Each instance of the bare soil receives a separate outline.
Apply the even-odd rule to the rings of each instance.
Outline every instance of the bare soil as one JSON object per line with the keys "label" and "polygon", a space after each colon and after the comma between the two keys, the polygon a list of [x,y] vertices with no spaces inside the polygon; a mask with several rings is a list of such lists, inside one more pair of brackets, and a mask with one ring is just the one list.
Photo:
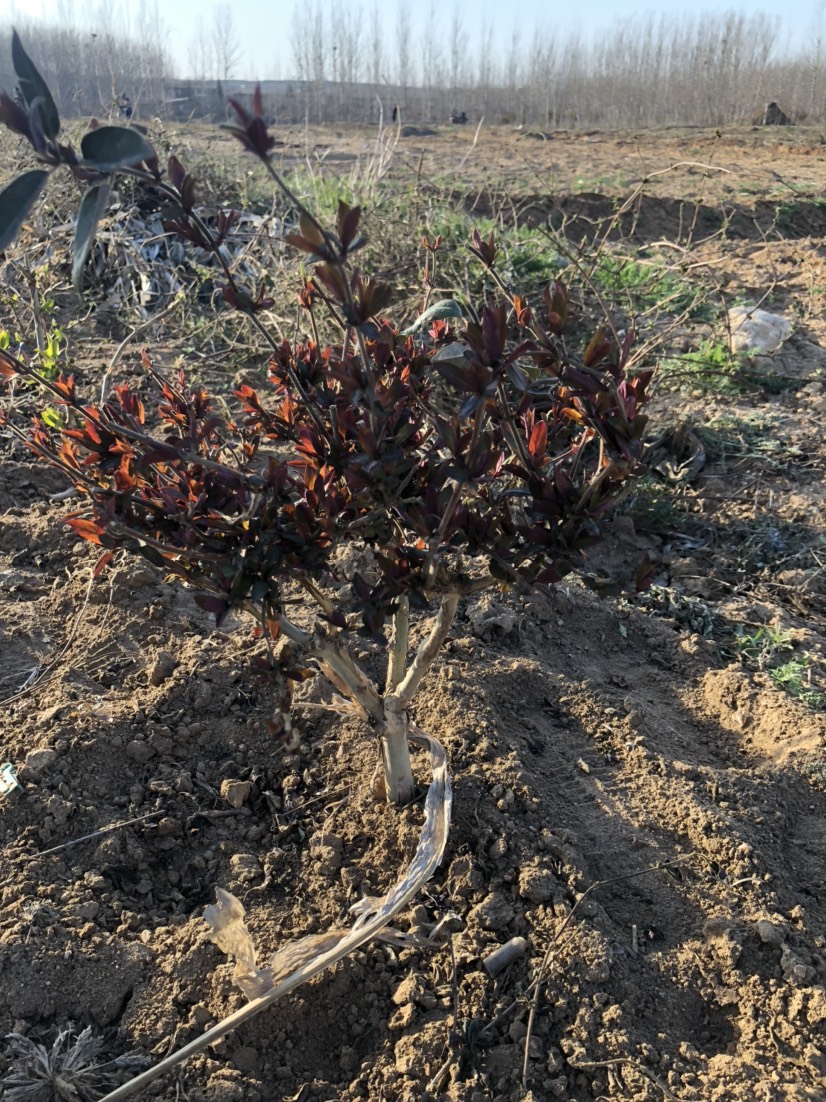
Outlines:
{"label": "bare soil", "polygon": [[[650,485],[611,524],[591,569],[629,579],[646,553],[654,565],[656,586],[640,596],[601,597],[576,582],[527,600],[489,596],[465,608],[415,707],[416,722],[446,743],[455,784],[454,824],[443,867],[407,916],[411,928],[425,931],[451,910],[461,919],[451,944],[427,951],[374,943],[145,1092],[144,1096],[205,1102],[380,1098],[410,1102],[431,1095],[461,1102],[519,1099],[817,1102],[826,1092],[826,720],[822,695],[826,688],[826,489],[826,251],[815,193],[826,181],[823,138],[797,128],[717,136],[704,132],[528,136],[449,132],[399,143],[422,173],[454,170],[467,153],[468,190],[478,196],[493,174],[518,197],[540,204],[525,161],[555,176],[559,202],[583,209],[626,196],[638,176],[653,179],[629,243],[672,237],[682,203],[736,203],[745,231],[697,244],[693,258],[725,275],[728,293],[752,300],[772,287],[771,307],[795,318],[795,334],[768,366],[793,385],[741,394],[662,392],[654,402]],[[259,645],[242,622],[218,632],[189,596],[133,561],[119,564],[91,583],[94,551],[58,522],[71,505],[48,500],[66,485],[6,438],[0,439],[0,758],[18,769],[22,789],[0,799],[0,1028],[47,1040],[70,1022],[105,1035],[108,1055],[137,1049],[154,1062],[244,1003],[200,916],[219,885],[239,895],[262,955],[304,934],[344,923],[353,901],[388,888],[416,848],[421,810],[390,811],[372,797],[376,746],[357,722],[307,706],[330,699],[319,678],[297,694],[302,742],[292,751],[276,748],[265,724],[272,706],[248,666]],[[804,680],[787,692],[771,674],[778,660],[749,661],[736,638],[785,631]],[[520,934],[527,953],[494,978],[482,966],[492,949]],[[311,146],[360,154],[369,134],[312,133]],[[546,954],[547,968],[530,1034],[528,988]],[[152,816],[67,849],[67,843],[120,821]],[[690,166],[655,176],[678,160],[718,165],[736,178]],[[776,175],[806,195],[768,197]],[[241,807],[231,806],[229,781],[249,781]],[[800,202],[780,233],[776,202]],[[0,1047],[0,1095],[9,1064]]]}

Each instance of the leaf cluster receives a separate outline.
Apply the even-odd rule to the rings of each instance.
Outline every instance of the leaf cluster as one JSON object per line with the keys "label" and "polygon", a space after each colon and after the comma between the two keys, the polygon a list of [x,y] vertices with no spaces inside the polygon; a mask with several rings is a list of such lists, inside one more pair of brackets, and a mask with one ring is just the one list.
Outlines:
{"label": "leaf cluster", "polygon": [[[0,376],[36,378],[50,392],[61,417],[37,418],[26,442],[43,458],[63,470],[85,496],[85,507],[67,519],[78,535],[105,548],[101,567],[118,548],[138,553],[201,590],[201,605],[221,617],[233,606],[254,605],[271,634],[278,630],[287,582],[302,584],[335,627],[349,627],[347,613],[357,609],[366,630],[378,636],[403,597],[422,608],[437,594],[465,593],[491,585],[551,584],[582,564],[606,511],[617,502],[640,457],[650,371],[627,377],[633,333],[619,346],[600,328],[579,356],[564,341],[571,314],[565,287],[555,281],[536,304],[514,292],[497,273],[497,242],[476,233],[468,246],[498,291],[463,319],[455,303],[439,304],[403,333],[388,314],[391,290],[353,267],[352,256],[363,244],[360,207],[340,202],[334,226],[328,229],[295,198],[270,163],[271,139],[256,98],[252,115],[234,103],[238,124],[230,128],[295,205],[299,230],[286,239],[309,258],[313,273],[297,292],[311,338],[277,343],[258,318],[269,300],[239,285],[227,267],[223,298],[258,329],[269,348],[269,390],[238,387],[234,412],[223,414],[203,387],[160,375],[145,354],[144,364],[157,385],[157,403],[148,412],[140,395],[124,385],[99,404],[87,403],[78,395],[73,376],[50,380],[6,350],[0,352]],[[77,233],[90,241],[107,173],[126,164],[115,138],[93,129],[81,142],[82,162],[55,146],[51,111],[42,95],[29,100],[25,118],[2,101],[3,120],[31,140],[41,158],[95,178],[81,206]],[[129,173],[167,203],[167,230],[220,257],[220,244],[233,227],[233,212],[221,213],[214,232],[195,209],[195,180],[173,155],[164,173],[150,156]],[[335,577],[336,554],[345,546],[370,548],[375,568],[353,576],[349,595],[332,601],[323,590]],[[321,308],[335,321],[341,338],[322,346],[315,319]]]}
{"label": "leaf cluster", "polygon": [[15,31],[12,36],[12,60],[18,84],[14,97],[0,91],[0,123],[27,140],[43,168],[33,169],[18,176],[0,192],[0,251],[11,243],[47,184],[51,172],[58,168],[65,168],[80,182],[90,185],[84,194],[79,210],[73,249],[73,282],[78,286],[85,261],[92,243],[96,226],[108,198],[110,177],[114,172],[129,167],[140,166],[152,177],[160,181],[161,175],[156,152],[140,128],[102,125],[92,118],[87,132],[81,140],[79,153],[71,144],[59,141],[61,127],[59,115],[53,96]]}

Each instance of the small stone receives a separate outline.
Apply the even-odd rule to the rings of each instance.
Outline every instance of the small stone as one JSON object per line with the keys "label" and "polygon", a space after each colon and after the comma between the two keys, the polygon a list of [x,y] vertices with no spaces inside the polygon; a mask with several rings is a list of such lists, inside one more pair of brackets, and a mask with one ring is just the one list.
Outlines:
{"label": "small stone", "polygon": [[494,976],[514,962],[524,956],[528,947],[528,941],[522,937],[514,937],[486,956],[482,963],[490,975]]}
{"label": "small stone", "polygon": [[57,753],[51,749],[36,749],[28,752],[26,755],[24,766],[26,773],[34,777],[38,776],[50,766],[56,762],[58,757]]}
{"label": "small stone", "polygon": [[101,907],[97,901],[91,900],[80,904],[73,908],[75,918],[85,922],[94,920],[98,915]]}
{"label": "small stone", "polygon": [[182,825],[180,821],[168,816],[166,816],[157,823],[157,833],[162,836],[174,835],[182,833]]}
{"label": "small stone", "polygon": [[126,755],[129,759],[138,763],[146,763],[153,757],[155,752],[151,746],[146,742],[135,740],[128,742],[125,749]]}
{"label": "small stone", "polygon": [[789,982],[802,985],[810,983],[815,974],[814,969],[807,965],[798,954],[792,951],[788,945],[784,944],[782,948],[780,964],[784,979]]}
{"label": "small stone", "polygon": [[229,779],[224,779],[221,784],[220,791],[221,796],[232,808],[239,809],[245,804],[252,790],[252,782]]}
{"label": "small stone", "polygon": [[491,860],[498,861],[504,858],[508,851],[508,845],[507,840],[503,835],[494,841],[490,846],[488,850],[488,856]]}

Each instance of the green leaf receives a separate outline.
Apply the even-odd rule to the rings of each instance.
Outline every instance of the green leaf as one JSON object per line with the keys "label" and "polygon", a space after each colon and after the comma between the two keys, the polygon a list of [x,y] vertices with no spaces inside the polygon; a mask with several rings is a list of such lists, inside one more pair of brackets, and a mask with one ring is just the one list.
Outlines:
{"label": "green leaf", "polygon": [[44,170],[39,169],[26,172],[11,182],[0,194],[0,252],[8,247],[18,232],[23,222],[45,186],[49,173]]}
{"label": "green leaf", "polygon": [[102,126],[86,133],[81,141],[81,151],[86,165],[101,172],[110,172],[118,169],[135,165],[155,155],[153,149],[141,134],[136,129],[114,126]]}
{"label": "green leaf", "polygon": [[66,420],[65,416],[53,407],[45,407],[41,412],[41,417],[43,421],[49,428],[57,431],[66,427]]}
{"label": "green leaf", "polygon": [[108,182],[91,186],[84,194],[78,212],[72,249],[72,284],[77,290],[81,290],[84,266],[93,242],[98,221],[105,208],[110,190]]}
{"label": "green leaf", "polygon": [[436,303],[426,310],[408,327],[401,332],[401,336],[408,336],[422,331],[437,320],[459,319],[463,317],[460,304],[455,299],[446,299]]}
{"label": "green leaf", "polygon": [[13,31],[12,44],[12,59],[22,95],[28,108],[37,100],[41,100],[37,107],[45,136],[51,139],[58,137],[60,122],[58,111],[48,86],[27,54],[16,31]]}

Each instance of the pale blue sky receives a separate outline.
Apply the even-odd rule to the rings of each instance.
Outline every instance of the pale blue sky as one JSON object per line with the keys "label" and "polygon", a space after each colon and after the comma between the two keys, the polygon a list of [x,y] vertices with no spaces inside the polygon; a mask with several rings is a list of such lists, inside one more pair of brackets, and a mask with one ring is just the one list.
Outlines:
{"label": "pale blue sky", "polygon": [[[497,0],[439,0],[434,6],[444,22],[440,35],[447,47],[448,26],[455,6],[460,10],[467,33],[467,48],[472,55],[479,27],[492,20],[503,43],[509,44],[517,19],[523,28],[523,40],[530,41],[535,30],[544,29],[560,38],[579,31],[584,36],[603,35],[615,20],[650,14],[720,14],[732,10],[746,14],[778,14],[781,21],[779,48],[805,48],[817,23],[826,31],[826,5],[823,0],[784,0],[780,5],[751,0],[713,2],[698,0],[525,0],[510,4]],[[212,28],[212,0],[0,0],[1,20],[38,15],[53,19],[61,15],[81,25],[92,25],[97,11],[105,10],[117,25],[137,25],[142,10],[150,13],[156,8],[179,75],[184,75],[189,67],[190,45],[200,25],[209,33]],[[242,56],[236,75],[243,78],[286,78],[296,75],[291,58],[296,0],[230,0]],[[382,16],[386,49],[399,49],[393,33],[398,11],[396,0],[378,0],[376,5]],[[414,44],[420,40],[432,6],[430,0],[409,0]],[[365,36],[368,13],[373,10],[373,0],[336,0],[340,10],[361,11]],[[326,13],[331,0],[315,0]]]}

